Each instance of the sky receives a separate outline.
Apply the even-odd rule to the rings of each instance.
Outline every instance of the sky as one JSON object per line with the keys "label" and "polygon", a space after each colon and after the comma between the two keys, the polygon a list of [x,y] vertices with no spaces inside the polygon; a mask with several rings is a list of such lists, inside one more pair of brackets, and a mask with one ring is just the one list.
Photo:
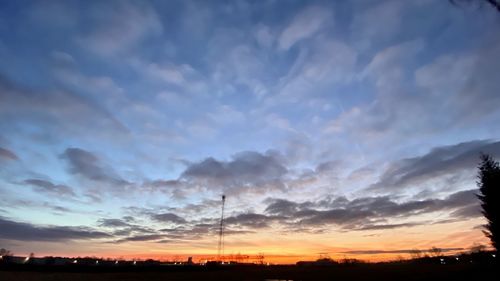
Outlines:
{"label": "sky", "polygon": [[0,1],[0,246],[18,254],[174,259],[192,256],[200,259],[216,257],[222,193],[226,195],[224,254],[264,255],[267,262],[285,263],[325,256],[376,261],[408,256],[412,249],[440,248],[449,254],[488,242],[481,231],[483,221],[477,199],[476,172],[480,151],[500,158],[500,84],[498,80],[500,49],[500,14],[485,5],[453,5],[448,1],[293,1]]}

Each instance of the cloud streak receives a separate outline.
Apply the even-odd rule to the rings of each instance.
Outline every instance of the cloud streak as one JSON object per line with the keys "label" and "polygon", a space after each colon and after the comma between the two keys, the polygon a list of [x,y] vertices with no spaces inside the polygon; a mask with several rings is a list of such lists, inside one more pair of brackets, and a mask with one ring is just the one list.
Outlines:
{"label": "cloud streak", "polygon": [[289,26],[286,27],[281,34],[278,41],[280,49],[287,50],[297,43],[310,37],[316,33],[322,28],[326,22],[331,21],[331,14],[326,10],[320,7],[309,7],[297,14],[292,21]]}
{"label": "cloud streak", "polygon": [[63,185],[55,184],[51,182],[46,180],[36,179],[28,179],[23,182],[26,184],[33,186],[36,191],[53,195],[68,196],[72,197],[76,195],[71,188],[65,185]]}
{"label": "cloud streak", "polygon": [[[23,86],[0,74],[0,106],[2,119],[11,116],[18,116],[13,120],[26,120],[30,122],[52,130],[58,129],[59,130],[63,129],[68,132],[80,131],[88,128],[88,124],[95,122],[94,126],[101,129],[105,128],[117,134],[127,134],[127,129],[112,114],[86,97],[82,97],[72,92],[65,90],[52,89],[48,90],[38,89],[33,89]],[[65,121],[74,120],[71,126]],[[17,121],[10,124],[11,126],[17,124]],[[15,104],[15,107],[9,107],[10,104]],[[10,125],[1,122],[5,126]],[[80,118],[84,116],[87,118]]]}
{"label": "cloud streak", "polygon": [[122,179],[114,170],[114,169],[102,162],[102,160],[92,153],[83,149],[77,148],[68,148],[59,156],[67,162],[70,174],[82,176],[84,178],[95,181],[107,182],[116,185],[125,185],[129,183]]}
{"label": "cloud streak", "polygon": [[111,236],[103,232],[97,231],[87,227],[76,227],[54,226],[39,226],[27,223],[13,221],[0,217],[0,238],[9,240],[26,241],[37,241],[56,242],[72,240],[85,240],[109,238]]}
{"label": "cloud streak", "polygon": [[452,218],[466,219],[479,217],[482,215],[478,211],[479,204],[476,196],[477,190],[467,190],[454,193],[443,199],[412,200],[399,203],[387,196],[377,197],[362,197],[351,200],[342,197],[333,199],[316,202],[305,202],[299,203],[282,199],[275,199],[270,202],[265,211],[267,214],[284,216],[286,221],[312,226],[336,225],[346,230],[378,230],[417,226],[429,223],[428,222],[390,223],[386,222],[393,219],[401,219],[418,218],[419,215],[441,211],[448,212]]}
{"label": "cloud streak", "polygon": [[17,155],[13,152],[5,148],[0,147],[0,158],[2,158],[8,160],[17,160],[19,159]]}
{"label": "cloud streak", "polygon": [[[389,254],[410,254],[415,253],[416,249],[402,249],[398,250],[357,250],[341,252],[343,254],[364,255],[368,255]],[[440,251],[444,253],[451,252],[455,252],[464,250],[464,248],[439,248]],[[423,251],[427,251],[430,252],[433,250],[431,249],[423,250]]]}
{"label": "cloud streak", "polygon": [[500,142],[496,141],[482,140],[477,140],[453,145],[434,148],[429,152],[421,156],[401,160],[394,163],[382,174],[378,182],[371,185],[368,189],[377,190],[390,191],[398,188],[412,186],[431,179],[441,177],[448,174],[454,174],[468,170],[477,165],[479,153],[487,153],[496,157],[500,156]]}

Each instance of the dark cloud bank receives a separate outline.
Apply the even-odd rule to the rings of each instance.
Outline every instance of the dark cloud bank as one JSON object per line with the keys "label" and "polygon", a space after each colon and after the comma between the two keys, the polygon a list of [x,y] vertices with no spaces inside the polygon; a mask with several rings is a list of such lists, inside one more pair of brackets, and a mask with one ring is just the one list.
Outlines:
{"label": "dark cloud bank", "polygon": [[[270,199],[264,214],[252,213],[246,213],[230,216],[226,219],[227,235],[251,233],[259,229],[269,228],[273,226],[291,228],[302,226],[301,230],[312,231],[330,226],[337,226],[342,231],[371,231],[407,227],[439,222],[423,222],[390,224],[387,220],[397,218],[410,218],[416,215],[440,211],[449,211],[451,219],[442,222],[447,222],[473,218],[481,216],[476,196],[476,190],[468,190],[455,193],[443,199],[432,199],[399,203],[392,200],[388,197],[367,197],[350,200],[342,197],[314,202],[295,202],[283,199]],[[146,214],[153,222],[152,226],[170,225],[172,227],[159,229],[145,227],[137,223],[131,223],[137,220],[126,216],[121,219],[99,219],[98,224],[101,228],[105,228],[108,232],[82,227],[38,226],[0,218],[0,238],[5,239],[27,241],[58,241],[108,238],[116,243],[140,241],[147,241],[166,242],[177,239],[190,240],[209,235],[216,235],[218,228],[218,218],[208,218],[198,221],[190,221],[173,213],[156,213],[150,212]]]}
{"label": "dark cloud bank", "polygon": [[401,202],[401,203],[391,200],[390,196],[370,197],[365,197],[349,200],[345,197],[341,197],[314,202],[305,202],[299,203],[281,199],[272,200],[266,209],[266,213],[272,215],[280,215],[294,222],[310,226],[337,225],[346,230],[372,230],[389,229],[403,227],[409,227],[421,224],[422,223],[415,223],[388,224],[387,220],[397,218],[402,219],[425,213],[429,213],[439,211],[444,211],[451,212],[452,219],[467,219],[481,216],[479,209],[479,204],[476,197],[476,189],[457,192],[443,199],[429,199],[425,200]]}
{"label": "dark cloud bank", "polygon": [[38,226],[27,223],[13,221],[0,217],[0,238],[3,239],[25,241],[43,241],[54,242],[70,240],[76,240],[95,239],[108,238],[111,236],[103,232],[94,230],[90,228],[84,227],[49,226]]}

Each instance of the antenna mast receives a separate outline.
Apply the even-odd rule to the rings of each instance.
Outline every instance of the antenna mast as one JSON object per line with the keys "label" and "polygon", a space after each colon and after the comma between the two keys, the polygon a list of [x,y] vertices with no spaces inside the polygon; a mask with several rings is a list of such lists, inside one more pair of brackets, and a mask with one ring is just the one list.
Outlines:
{"label": "antenna mast", "polygon": [[222,205],[221,216],[219,232],[218,252],[218,260],[221,261],[224,255],[224,215],[225,197],[226,199],[225,195],[222,195]]}

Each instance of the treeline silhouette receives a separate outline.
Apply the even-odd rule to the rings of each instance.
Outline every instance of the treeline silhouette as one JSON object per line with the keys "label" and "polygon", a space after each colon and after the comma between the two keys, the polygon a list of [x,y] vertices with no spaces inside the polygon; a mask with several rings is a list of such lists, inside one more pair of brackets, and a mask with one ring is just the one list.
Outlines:
{"label": "treeline silhouette", "polygon": [[[185,261],[163,261],[151,259],[139,260],[131,260],[104,258],[88,257],[53,257],[55,256],[35,257],[33,253],[28,256],[15,256],[9,251],[2,249],[4,255],[0,255],[0,268],[5,269],[10,267],[14,267],[18,269],[39,268],[43,267],[80,269],[96,267],[103,268],[112,268],[119,269],[141,267],[147,267],[151,268],[158,267],[170,268],[175,267],[187,267],[191,268],[196,267],[223,267],[239,265],[256,266],[269,266],[269,264],[257,263],[247,263],[235,261],[220,262],[218,261],[194,263],[190,257]],[[427,251],[415,251],[408,260],[401,257],[391,261],[377,262],[370,264],[395,264],[399,263],[438,264],[444,265],[449,264],[462,264],[466,263],[481,264],[492,264],[498,261],[496,251],[487,251],[483,245],[471,248],[470,252],[451,255],[444,255],[437,248],[433,248]],[[295,264],[298,266],[326,266],[367,264],[368,262],[362,260],[350,258],[346,258],[335,260],[328,257],[324,257],[313,261],[300,261]]]}
{"label": "treeline silhouette", "polygon": [[[152,281],[159,280],[201,280],[205,281],[220,280],[297,280],[411,280],[493,280],[497,273],[496,257],[493,251],[481,251],[450,256],[424,256],[417,259],[397,260],[389,262],[368,263],[360,260],[347,258],[338,260],[324,258],[311,262],[299,262],[294,265],[275,265],[240,263],[215,263],[196,264],[165,262],[155,260],[135,261],[129,261],[105,259],[85,258],[78,258],[76,263],[70,258],[47,257],[48,264],[39,264],[40,258],[33,257],[24,263],[15,262],[15,256],[4,256],[0,264],[0,280],[69,280],[73,281],[86,280],[147,280]],[[57,264],[58,259],[63,259],[69,263]]]}

